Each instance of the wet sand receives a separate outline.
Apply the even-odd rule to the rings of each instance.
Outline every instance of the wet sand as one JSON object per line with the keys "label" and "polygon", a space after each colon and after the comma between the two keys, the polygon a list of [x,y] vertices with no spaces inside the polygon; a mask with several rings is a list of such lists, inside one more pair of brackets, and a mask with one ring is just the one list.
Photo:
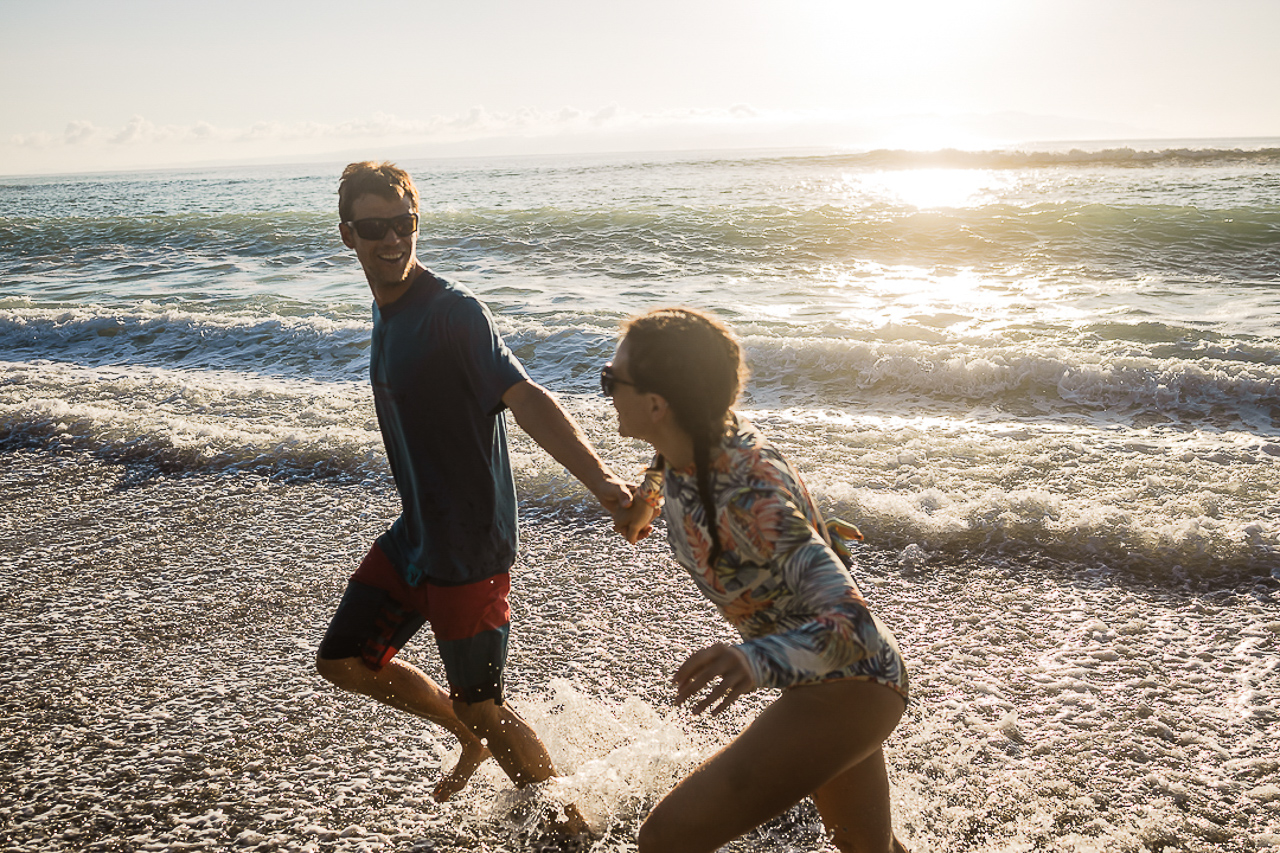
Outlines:
{"label": "wet sand", "polygon": [[[330,688],[313,673],[313,651],[350,571],[397,509],[384,484],[284,483],[241,474],[162,473],[71,452],[0,447],[0,607],[6,632],[0,651],[0,838],[5,852],[63,850],[526,850],[541,843],[507,813],[516,799],[502,775],[487,764],[456,802],[438,806],[428,796],[455,747],[444,732]],[[931,559],[867,548],[858,579],[874,608],[895,631],[910,665],[916,700],[888,747],[898,833],[917,851],[1254,851],[1280,847],[1280,617],[1275,580],[1265,576],[1225,589],[1171,590],[1093,568]],[[513,702],[542,734],[603,834],[594,851],[631,851],[641,817],[674,780],[734,731],[769,697],[753,696],[736,715],[696,723],[669,712],[668,675],[691,649],[731,635],[654,540],[635,550],[614,539],[597,513],[525,507],[522,553],[513,591],[515,623],[507,689]],[[826,850],[812,810],[802,806],[727,850]],[[405,655],[438,678],[432,645],[424,635]]]}

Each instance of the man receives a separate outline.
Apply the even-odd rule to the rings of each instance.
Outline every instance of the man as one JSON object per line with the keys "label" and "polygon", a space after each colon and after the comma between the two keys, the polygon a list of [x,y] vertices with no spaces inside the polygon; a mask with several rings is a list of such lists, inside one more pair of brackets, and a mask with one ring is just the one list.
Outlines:
{"label": "man", "polygon": [[[436,277],[416,259],[419,195],[409,175],[391,163],[362,162],[346,167],[339,186],[340,231],[344,244],[356,252],[375,300],[370,372],[377,414],[403,513],[375,543],[351,579],[317,654],[318,673],[336,685],[439,724],[459,738],[463,755],[433,790],[436,801],[444,801],[462,788],[482,761],[492,755],[518,788],[545,780],[557,772],[535,732],[503,701],[503,676],[509,625],[509,574],[517,548],[516,502],[502,411],[509,408],[520,426],[612,510],[629,505],[630,492],[589,447],[581,430],[545,389],[532,382],[496,331],[489,310],[467,289]],[[450,687],[448,694],[419,669],[393,656],[428,621],[435,635]]]}

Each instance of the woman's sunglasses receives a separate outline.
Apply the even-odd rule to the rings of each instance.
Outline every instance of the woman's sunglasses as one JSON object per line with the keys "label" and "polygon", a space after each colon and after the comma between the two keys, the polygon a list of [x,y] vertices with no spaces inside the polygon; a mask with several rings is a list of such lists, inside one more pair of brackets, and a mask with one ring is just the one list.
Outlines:
{"label": "woman's sunglasses", "polygon": [[352,228],[361,239],[373,241],[382,240],[386,235],[388,230],[394,230],[399,237],[407,237],[417,231],[419,219],[417,213],[409,213],[398,216],[387,218],[365,218],[344,223]]}
{"label": "woman's sunglasses", "polygon": [[639,386],[633,382],[622,379],[616,376],[611,361],[602,367],[600,374],[601,390],[604,397],[613,397],[616,390],[616,385],[628,385],[639,390]]}

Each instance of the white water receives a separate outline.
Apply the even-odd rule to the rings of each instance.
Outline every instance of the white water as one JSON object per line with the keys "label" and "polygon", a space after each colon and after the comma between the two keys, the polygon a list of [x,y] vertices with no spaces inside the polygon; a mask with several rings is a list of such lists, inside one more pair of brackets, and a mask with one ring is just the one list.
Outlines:
{"label": "white water", "polygon": [[[916,851],[1260,851],[1280,846],[1276,576],[1280,571],[1280,355],[1275,155],[1208,151],[811,157],[708,157],[412,164],[424,186],[423,259],[478,291],[535,377],[555,390],[619,471],[637,471],[643,449],[620,438],[595,382],[623,316],[673,301],[716,310],[741,330],[754,374],[741,408],[795,460],[825,510],[855,520],[867,535],[858,582],[903,646],[917,700],[888,747],[898,830]],[[0,190],[0,649],[0,820],[7,850],[537,850],[504,777],[486,766],[458,802],[439,808],[428,797],[454,746],[444,734],[330,689],[311,672],[313,651],[349,572],[396,511],[367,388],[368,294],[333,228],[337,166],[11,181]],[[698,722],[672,712],[667,677],[690,650],[731,635],[654,540],[634,551],[609,535],[579,486],[515,429],[513,450],[523,521],[509,690],[569,776],[534,799],[577,801],[602,834],[594,851],[632,851],[638,822],[671,783],[738,730],[769,697],[752,697],[725,719]],[[729,850],[824,850],[812,809],[800,807]],[[438,675],[429,637],[418,638],[405,655]]]}

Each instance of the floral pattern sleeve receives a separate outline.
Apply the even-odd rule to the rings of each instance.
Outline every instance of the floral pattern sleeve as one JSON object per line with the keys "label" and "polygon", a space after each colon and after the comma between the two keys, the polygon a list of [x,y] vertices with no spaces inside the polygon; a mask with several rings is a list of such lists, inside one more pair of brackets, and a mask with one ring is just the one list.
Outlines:
{"label": "floral pattern sleeve", "polygon": [[[824,519],[804,484],[789,462],[749,423],[739,418],[708,473],[715,506],[715,519],[707,519],[693,469],[665,469],[664,485],[667,537],[676,559],[744,640],[737,647],[747,656],[757,687],[786,687],[839,679],[872,679],[908,697],[908,676],[893,634],[871,613],[848,570],[824,537]],[[714,562],[709,522],[714,522],[721,548]]]}
{"label": "floral pattern sleeve", "polygon": [[880,654],[882,641],[880,630],[843,564],[799,508],[780,490],[743,489],[731,498],[722,517],[721,532],[732,532],[733,563],[772,565],[779,583],[771,584],[773,595],[757,589],[751,597],[755,607],[728,607],[721,610],[747,639],[739,646],[750,662],[757,684],[767,687],[783,687],[814,678]]}

